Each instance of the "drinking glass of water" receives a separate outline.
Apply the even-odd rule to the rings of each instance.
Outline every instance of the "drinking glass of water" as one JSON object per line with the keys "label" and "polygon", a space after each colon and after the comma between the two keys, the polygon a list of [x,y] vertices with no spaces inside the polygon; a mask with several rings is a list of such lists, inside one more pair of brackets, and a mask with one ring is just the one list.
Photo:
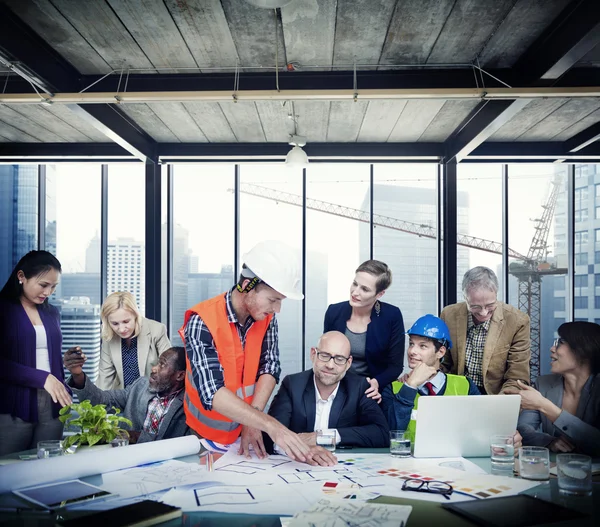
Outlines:
{"label": "drinking glass of water", "polygon": [[403,430],[390,430],[390,452],[392,456],[397,457],[409,457],[411,454],[411,440],[407,431]]}
{"label": "drinking glass of water", "polygon": [[541,481],[545,481],[549,480],[549,450],[544,447],[536,447],[531,446],[527,447],[520,447],[519,452],[520,474],[522,478],[532,480]]}
{"label": "drinking glass of water", "polygon": [[62,441],[58,440],[50,440],[46,441],[41,441],[37,443],[37,456],[39,459],[55,457],[62,456],[63,452]]}
{"label": "drinking glass of water", "polygon": [[322,447],[331,452],[335,452],[336,448],[336,433],[333,431],[321,430],[317,430],[317,445]]}
{"label": "drinking glass of water", "polygon": [[590,496],[592,493],[592,458],[586,455],[572,454],[558,454],[556,458],[557,460],[557,471],[559,492],[564,494],[584,496]]}
{"label": "drinking glass of water", "polygon": [[490,438],[490,449],[492,474],[512,475],[514,464],[514,439],[512,435],[492,435]]}

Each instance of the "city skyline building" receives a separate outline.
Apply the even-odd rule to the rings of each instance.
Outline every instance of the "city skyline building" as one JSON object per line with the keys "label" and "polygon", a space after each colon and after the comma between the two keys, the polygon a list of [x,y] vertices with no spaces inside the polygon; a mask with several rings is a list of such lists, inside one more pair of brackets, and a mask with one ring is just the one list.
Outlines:
{"label": "city skyline building", "polygon": [[[119,291],[127,291],[133,295],[140,313],[145,314],[145,244],[132,238],[116,238],[118,239],[109,241],[107,249],[107,295]],[[85,274],[89,276],[95,274],[100,275],[100,265],[101,243],[97,233],[90,241],[86,250],[85,265]]]}
{"label": "city skyline building", "polygon": [[0,280],[4,283],[21,257],[31,250],[37,249],[38,239],[38,165],[0,165],[0,223],[1,227],[0,232]]}
{"label": "city skyline building", "polygon": [[[89,298],[80,296],[62,300],[56,306],[60,311],[62,338],[62,353],[75,346],[80,346],[87,359],[82,369],[94,384],[98,378],[101,347],[101,328],[100,305],[91,304]],[[65,368],[65,375],[67,378],[70,374]]]}

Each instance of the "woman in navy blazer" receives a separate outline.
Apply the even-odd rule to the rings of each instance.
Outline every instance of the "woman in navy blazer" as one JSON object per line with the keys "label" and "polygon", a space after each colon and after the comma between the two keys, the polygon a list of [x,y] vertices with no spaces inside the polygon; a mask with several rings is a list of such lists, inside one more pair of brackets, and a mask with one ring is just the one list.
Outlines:
{"label": "woman in navy blazer", "polygon": [[352,368],[354,372],[367,378],[370,388],[364,393],[378,401],[384,393],[384,405],[387,399],[384,390],[402,373],[405,341],[405,334],[402,314],[398,307],[380,301],[392,280],[391,271],[385,263],[375,260],[368,260],[358,267],[350,289],[350,300],[330,305],[326,311],[324,323],[324,332],[335,330],[345,334],[349,339],[352,345],[351,353],[353,358]]}
{"label": "woman in navy blazer", "polygon": [[62,340],[59,311],[48,303],[48,298],[53,292],[60,278],[61,268],[59,261],[47,251],[30,251],[20,260],[0,293],[0,455],[36,447],[38,440],[61,439],[63,427],[58,418],[59,407],[71,404],[71,398],[64,383],[64,375],[62,363]]}

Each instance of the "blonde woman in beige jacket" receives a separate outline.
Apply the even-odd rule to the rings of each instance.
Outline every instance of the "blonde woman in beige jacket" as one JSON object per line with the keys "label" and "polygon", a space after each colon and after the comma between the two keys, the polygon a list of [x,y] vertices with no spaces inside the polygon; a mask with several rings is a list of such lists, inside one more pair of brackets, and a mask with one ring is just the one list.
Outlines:
{"label": "blonde woman in beige jacket", "polygon": [[106,298],[101,310],[103,344],[100,359],[99,374],[96,385],[102,390],[122,389],[131,384],[140,376],[150,376],[152,368],[158,361],[158,357],[172,346],[167,335],[167,330],[164,324],[142,317],[139,312],[132,294],[128,292],[114,292]]}

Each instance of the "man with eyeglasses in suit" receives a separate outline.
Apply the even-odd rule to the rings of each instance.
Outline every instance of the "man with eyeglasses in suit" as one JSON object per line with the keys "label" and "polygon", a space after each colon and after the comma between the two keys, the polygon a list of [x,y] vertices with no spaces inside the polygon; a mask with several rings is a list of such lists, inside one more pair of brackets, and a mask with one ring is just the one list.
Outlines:
{"label": "man with eyeglasses in suit", "polygon": [[[335,433],[337,445],[374,448],[389,446],[389,429],[385,416],[375,400],[364,395],[369,386],[365,378],[348,371],[352,362],[350,342],[344,334],[338,331],[330,331],[321,336],[316,347],[311,348],[310,356],[312,363],[312,369],[286,376],[270,407],[269,414],[298,435],[311,447],[317,446],[317,431]],[[265,434],[265,447],[271,452],[279,450]]]}

